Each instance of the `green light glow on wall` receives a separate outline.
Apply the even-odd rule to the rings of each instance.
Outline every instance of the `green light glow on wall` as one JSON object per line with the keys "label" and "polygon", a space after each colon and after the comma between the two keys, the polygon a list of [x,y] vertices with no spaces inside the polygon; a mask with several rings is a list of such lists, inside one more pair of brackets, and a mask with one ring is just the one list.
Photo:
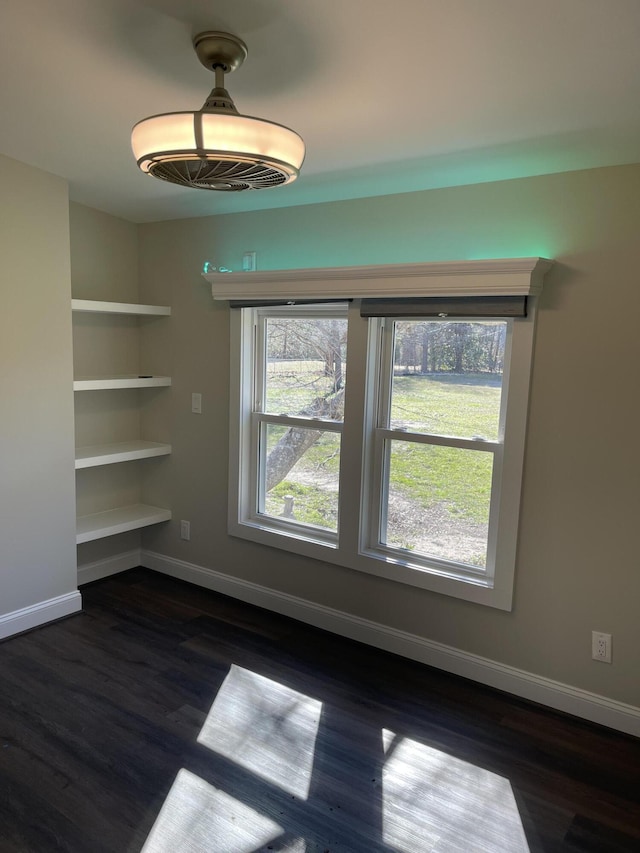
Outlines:
{"label": "green light glow on wall", "polygon": [[264,270],[355,266],[532,257],[555,258],[558,229],[554,211],[550,211],[535,178],[383,196],[219,216],[215,218],[215,254],[233,269],[241,269],[243,253],[249,249],[257,251],[258,268]]}

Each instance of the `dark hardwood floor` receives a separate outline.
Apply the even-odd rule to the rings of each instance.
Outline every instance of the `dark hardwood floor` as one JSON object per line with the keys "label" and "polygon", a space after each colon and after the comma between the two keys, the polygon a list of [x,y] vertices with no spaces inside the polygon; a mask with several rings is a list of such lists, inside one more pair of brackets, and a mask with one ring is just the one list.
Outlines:
{"label": "dark hardwood floor", "polygon": [[343,852],[373,853],[565,851],[640,852],[640,742],[440,672],[183,583],[139,569],[83,587],[85,612],[0,644],[0,849],[1,853],[64,851],[75,853],[165,853]]}

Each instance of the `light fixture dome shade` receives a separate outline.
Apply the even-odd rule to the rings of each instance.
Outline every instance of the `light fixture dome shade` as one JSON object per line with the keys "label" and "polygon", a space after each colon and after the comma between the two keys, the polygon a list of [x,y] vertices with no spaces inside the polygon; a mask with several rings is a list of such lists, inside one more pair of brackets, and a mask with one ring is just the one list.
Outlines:
{"label": "light fixture dome shade", "polygon": [[228,114],[204,111],[162,114],[148,118],[134,125],[132,136],[132,149],[137,162],[142,171],[169,182],[201,188],[232,191],[272,187],[289,183],[297,177],[305,155],[305,145],[300,136],[284,126],[260,119],[233,113]]}

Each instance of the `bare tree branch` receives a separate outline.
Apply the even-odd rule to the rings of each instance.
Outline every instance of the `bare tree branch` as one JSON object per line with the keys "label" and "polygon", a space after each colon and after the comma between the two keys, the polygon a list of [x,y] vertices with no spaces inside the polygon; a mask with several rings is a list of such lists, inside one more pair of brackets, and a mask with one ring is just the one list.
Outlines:
{"label": "bare tree branch", "polygon": [[[266,464],[266,491],[268,492],[284,479],[304,453],[318,441],[323,434],[322,430],[291,427],[283,435],[269,453]],[[337,420],[343,418],[344,398],[344,387],[338,391],[325,397],[317,398],[301,415],[310,417]]]}

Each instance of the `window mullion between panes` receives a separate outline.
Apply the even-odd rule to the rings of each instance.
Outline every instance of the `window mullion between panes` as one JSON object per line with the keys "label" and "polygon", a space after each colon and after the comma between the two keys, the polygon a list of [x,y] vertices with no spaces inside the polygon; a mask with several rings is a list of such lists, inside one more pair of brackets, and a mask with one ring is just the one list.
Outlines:
{"label": "window mullion between panes", "polygon": [[364,447],[369,428],[369,417],[367,407],[369,403],[369,386],[373,387],[373,377],[370,373],[370,325],[360,317],[359,302],[353,302],[348,307],[347,379],[345,388],[344,411],[339,479],[339,552],[349,561],[355,558],[359,550],[361,526],[368,513],[368,507],[364,504],[365,484],[368,476],[364,453]]}

